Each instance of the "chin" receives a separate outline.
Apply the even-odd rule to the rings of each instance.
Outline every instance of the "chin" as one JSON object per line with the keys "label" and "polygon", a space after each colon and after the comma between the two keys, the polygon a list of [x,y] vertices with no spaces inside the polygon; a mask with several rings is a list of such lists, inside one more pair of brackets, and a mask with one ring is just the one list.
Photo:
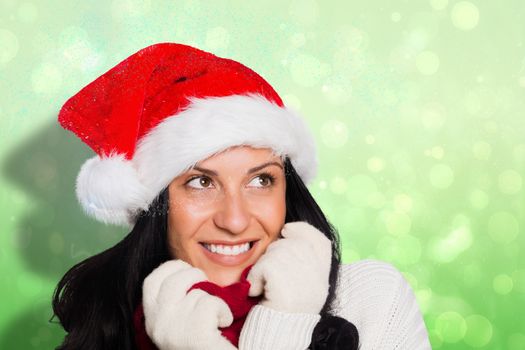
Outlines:
{"label": "chin", "polygon": [[235,283],[239,282],[242,272],[245,268],[240,266],[241,267],[230,269],[221,273],[216,273],[219,271],[215,270],[214,273],[210,277],[210,281],[222,287],[228,286]]}

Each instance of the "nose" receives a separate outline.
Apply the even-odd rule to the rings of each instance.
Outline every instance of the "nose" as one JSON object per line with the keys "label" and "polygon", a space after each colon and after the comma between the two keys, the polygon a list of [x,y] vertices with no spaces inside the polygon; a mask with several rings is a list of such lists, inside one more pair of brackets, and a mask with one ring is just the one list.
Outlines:
{"label": "nose", "polygon": [[221,200],[217,201],[217,209],[213,219],[216,226],[233,234],[239,234],[245,232],[249,225],[250,221],[250,214],[242,194],[238,191],[234,193],[224,193]]}

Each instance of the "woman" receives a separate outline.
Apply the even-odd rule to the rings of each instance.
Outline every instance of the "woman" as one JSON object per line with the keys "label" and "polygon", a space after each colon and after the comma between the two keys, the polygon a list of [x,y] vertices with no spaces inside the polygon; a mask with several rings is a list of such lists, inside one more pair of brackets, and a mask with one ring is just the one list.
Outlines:
{"label": "woman", "polygon": [[388,264],[370,261],[341,266],[338,236],[306,188],[315,175],[317,165],[314,140],[304,121],[294,112],[284,106],[275,90],[259,75],[241,64],[185,45],[163,43],[150,46],[134,54],[91,83],[66,102],[58,115],[61,125],[75,133],[98,154],[83,165],[77,180],[77,195],[86,213],[103,222],[130,225],[133,229],[119,244],[74,266],[58,284],[53,300],[54,312],[68,333],[60,349],[358,349],[430,349],[425,327],[412,292],[400,273]]}

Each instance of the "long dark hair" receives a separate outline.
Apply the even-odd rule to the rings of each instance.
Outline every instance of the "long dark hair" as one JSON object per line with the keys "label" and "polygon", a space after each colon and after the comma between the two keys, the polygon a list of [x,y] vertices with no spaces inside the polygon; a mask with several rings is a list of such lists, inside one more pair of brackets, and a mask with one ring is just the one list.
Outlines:
{"label": "long dark hair", "polygon": [[[155,199],[148,210],[137,214],[135,225],[129,234],[116,245],[73,266],[59,282],[54,292],[52,302],[54,313],[67,333],[62,344],[56,350],[94,350],[115,349],[132,350],[136,349],[133,321],[133,312],[142,299],[142,285],[144,278],[163,262],[171,259],[167,246],[167,230],[168,192],[166,187]],[[330,224],[287,157],[284,162],[286,181],[286,222],[306,221],[324,233],[332,242],[332,260],[329,280],[330,284],[328,296],[320,314],[321,320],[314,329],[310,349],[314,350],[339,348],[349,350],[358,348],[358,332],[353,324],[333,314],[332,306],[335,296],[336,283],[341,262],[339,237],[335,228]]]}

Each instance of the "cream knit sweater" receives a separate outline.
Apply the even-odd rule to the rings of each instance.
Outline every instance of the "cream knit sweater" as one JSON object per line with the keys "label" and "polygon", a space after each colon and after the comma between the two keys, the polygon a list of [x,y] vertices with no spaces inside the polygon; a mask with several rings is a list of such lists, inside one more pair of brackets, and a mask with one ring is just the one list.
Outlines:
{"label": "cream knit sweater", "polygon": [[[336,303],[335,314],[353,323],[359,331],[360,350],[422,350],[431,349],[425,325],[412,290],[400,272],[391,265],[383,262],[371,260],[365,260],[354,263],[342,265],[336,291]],[[305,350],[310,344],[313,331],[320,318],[320,315],[279,312],[257,304],[250,310],[241,332],[239,343],[239,350]]]}

